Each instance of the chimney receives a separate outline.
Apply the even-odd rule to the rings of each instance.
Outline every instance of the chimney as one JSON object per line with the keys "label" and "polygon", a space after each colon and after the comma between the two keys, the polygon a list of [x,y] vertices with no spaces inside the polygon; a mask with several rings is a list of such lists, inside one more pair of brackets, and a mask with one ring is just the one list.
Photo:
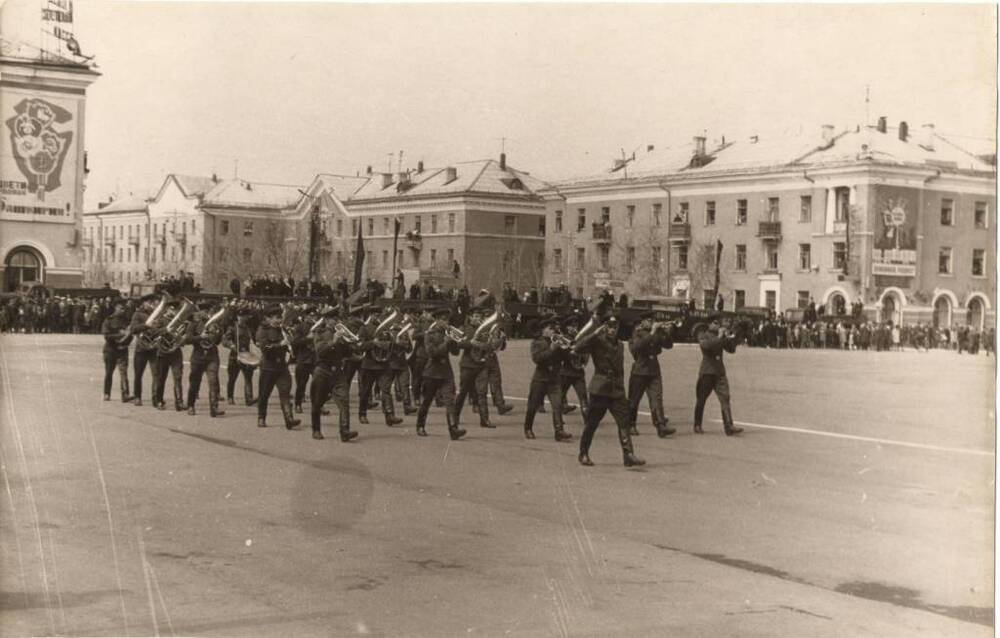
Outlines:
{"label": "chimney", "polygon": [[423,160],[419,160],[417,166],[417,173],[419,174],[423,172],[424,170],[424,164]]}
{"label": "chimney", "polygon": [[879,116],[877,124],[877,131],[881,133],[887,133],[887,116]]}
{"label": "chimney", "polygon": [[834,131],[834,125],[825,124],[821,126],[823,146],[825,147],[829,146],[833,143]]}
{"label": "chimney", "polygon": [[445,168],[446,174],[446,178],[445,183],[449,183],[457,179],[457,168],[449,166]]}
{"label": "chimney", "polygon": [[506,154],[502,152],[500,155],[500,169],[502,170],[506,170]]}
{"label": "chimney", "polygon": [[695,136],[693,140],[695,148],[695,157],[701,157],[705,155],[705,150],[706,136]]}
{"label": "chimney", "polygon": [[393,183],[393,177],[392,173],[381,173],[382,181],[382,189],[386,188]]}
{"label": "chimney", "polygon": [[908,125],[905,121],[901,121],[898,128],[898,136],[901,141],[907,141],[908,136]]}
{"label": "chimney", "polygon": [[214,183],[218,183],[219,179],[216,173],[213,172],[212,177],[213,184]]}
{"label": "chimney", "polygon": [[750,143],[755,144],[758,142],[759,138],[759,136],[757,135],[752,135],[750,138]]}
{"label": "chimney", "polygon": [[252,187],[251,183],[247,182],[245,184],[245,189],[248,191],[252,191]]}
{"label": "chimney", "polygon": [[647,153],[650,152],[654,151],[655,147],[654,145],[650,144],[648,144],[647,147]]}
{"label": "chimney", "polygon": [[935,150],[934,144],[935,126],[933,123],[926,123],[922,125],[922,139],[921,146],[926,150],[931,151]]}
{"label": "chimney", "polygon": [[366,167],[366,175],[371,176],[373,172],[372,167],[373,166],[369,165],[367,166]]}

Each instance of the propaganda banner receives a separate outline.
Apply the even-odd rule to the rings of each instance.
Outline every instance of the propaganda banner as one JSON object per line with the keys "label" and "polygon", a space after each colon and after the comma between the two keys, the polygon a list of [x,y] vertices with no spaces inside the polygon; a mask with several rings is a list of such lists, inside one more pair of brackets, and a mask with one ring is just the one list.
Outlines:
{"label": "propaganda banner", "polygon": [[917,193],[911,189],[879,189],[876,198],[876,209],[873,216],[874,236],[872,262],[872,275],[904,277],[914,277],[916,273],[917,255],[917,204],[918,200]]}

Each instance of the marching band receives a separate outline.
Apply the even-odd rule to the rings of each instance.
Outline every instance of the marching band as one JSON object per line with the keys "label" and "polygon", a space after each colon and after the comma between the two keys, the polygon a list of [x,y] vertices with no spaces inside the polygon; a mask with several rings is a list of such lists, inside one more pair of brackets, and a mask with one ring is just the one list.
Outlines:
{"label": "marching band", "polygon": [[[394,399],[401,402],[403,416],[416,415],[416,434],[424,438],[431,404],[444,408],[450,440],[459,440],[468,433],[460,427],[462,410],[468,399],[484,428],[496,428],[490,419],[489,394],[499,415],[513,410],[504,398],[498,353],[506,348],[505,311],[485,289],[470,308],[465,326],[453,326],[450,308],[423,309],[417,314],[369,305],[355,294],[336,307],[319,302],[262,304],[246,299],[192,302],[182,297],[147,295],[129,319],[126,300],[119,301],[104,323],[104,400],[110,401],[114,372],[118,370],[122,402],[142,406],[144,371],[151,369],[152,406],[164,411],[167,376],[172,378],[175,409],[194,416],[203,378],[207,376],[209,416],[224,417],[219,376],[219,345],[229,350],[225,401],[234,406],[237,381],[243,375],[243,401],[257,408],[257,427],[266,427],[270,398],[276,388],[285,428],[298,429],[308,386],[310,424],[313,439],[323,440],[322,417],[329,415],[328,402],[337,410],[340,441],[350,442],[359,436],[351,427],[350,386],[358,375],[358,422],[367,425],[367,410],[380,405],[387,427],[404,422],[396,413]],[[673,346],[672,332],[679,326],[644,318],[627,341],[634,360],[627,386],[624,375],[624,348],[617,321],[601,299],[589,307],[590,317],[581,327],[581,314],[547,318],[530,347],[533,369],[523,427],[525,438],[534,439],[534,417],[549,399],[555,442],[572,441],[562,417],[577,407],[566,403],[567,391],[574,389],[585,424],[579,443],[579,463],[593,466],[589,453],[594,434],[606,412],[615,419],[625,467],[644,465],[632,447],[641,396],[647,395],[654,425],[661,439],[674,433],[663,410],[659,354]],[[719,396],[727,436],[742,431],[733,424],[722,353],[735,351],[737,339],[714,323],[701,339],[703,359],[698,382],[695,432],[700,432],[705,400],[713,390]],[[185,398],[182,377],[185,346],[190,346],[190,367]],[[128,353],[134,340],[134,387],[128,383]],[[451,356],[459,356],[459,381],[457,391]],[[585,383],[588,362],[595,368],[589,384]]]}

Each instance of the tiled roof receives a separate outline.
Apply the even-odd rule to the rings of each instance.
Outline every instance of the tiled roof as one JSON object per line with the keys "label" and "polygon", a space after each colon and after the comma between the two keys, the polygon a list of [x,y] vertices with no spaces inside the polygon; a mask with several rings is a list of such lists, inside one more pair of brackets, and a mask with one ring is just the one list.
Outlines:
{"label": "tiled roof", "polygon": [[128,195],[115,200],[106,206],[93,210],[88,211],[84,214],[91,215],[113,213],[140,212],[146,212],[148,209],[148,199],[142,196]]}
{"label": "tiled roof", "polygon": [[814,136],[804,134],[773,138],[755,137],[713,144],[707,147],[705,159],[710,160],[692,165],[691,160],[694,155],[694,144],[660,148],[646,153],[639,153],[627,166],[627,170],[608,171],[559,181],[556,186],[611,184],[623,181],[627,175],[629,180],[726,174],[736,174],[749,171],[816,168],[865,160],[886,164],[995,173],[995,167],[982,159],[983,155],[996,154],[995,143],[981,143],[973,149],[967,147],[967,140],[957,141],[934,133],[932,149],[922,145],[924,132],[911,129],[905,141],[899,139],[898,130],[890,127],[885,133],[878,132],[873,126],[835,133],[830,143],[824,143],[818,130]]}
{"label": "tiled roof", "polygon": [[366,182],[349,197],[341,197],[342,201],[355,203],[366,200],[474,193],[480,193],[534,198],[538,191],[547,186],[545,182],[507,165],[505,169],[500,168],[499,162],[491,159],[457,163],[451,167],[454,171],[454,179],[449,176],[448,167],[427,168],[418,173],[413,171],[409,173],[409,187],[401,187],[399,175],[394,173],[391,183],[383,188],[383,177],[379,173],[365,177]]}
{"label": "tiled roof", "polygon": [[221,181],[205,194],[202,201],[202,206],[217,207],[260,208],[283,209],[293,207],[301,197],[300,186],[259,183],[252,183],[237,179]]}

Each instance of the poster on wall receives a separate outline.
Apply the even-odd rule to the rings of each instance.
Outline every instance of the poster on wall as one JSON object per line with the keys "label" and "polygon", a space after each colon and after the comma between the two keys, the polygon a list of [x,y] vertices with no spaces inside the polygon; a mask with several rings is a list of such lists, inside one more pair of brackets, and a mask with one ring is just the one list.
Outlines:
{"label": "poster on wall", "polygon": [[74,223],[71,203],[75,200],[76,178],[76,164],[75,159],[76,123],[71,110],[75,105],[71,102],[61,104],[52,98],[4,90],[0,118],[3,122],[0,180],[0,218],[10,220]]}
{"label": "poster on wall", "polygon": [[917,218],[916,197],[900,189],[895,189],[890,192],[879,191],[873,222],[874,230],[872,264],[872,275],[911,277],[916,275]]}

